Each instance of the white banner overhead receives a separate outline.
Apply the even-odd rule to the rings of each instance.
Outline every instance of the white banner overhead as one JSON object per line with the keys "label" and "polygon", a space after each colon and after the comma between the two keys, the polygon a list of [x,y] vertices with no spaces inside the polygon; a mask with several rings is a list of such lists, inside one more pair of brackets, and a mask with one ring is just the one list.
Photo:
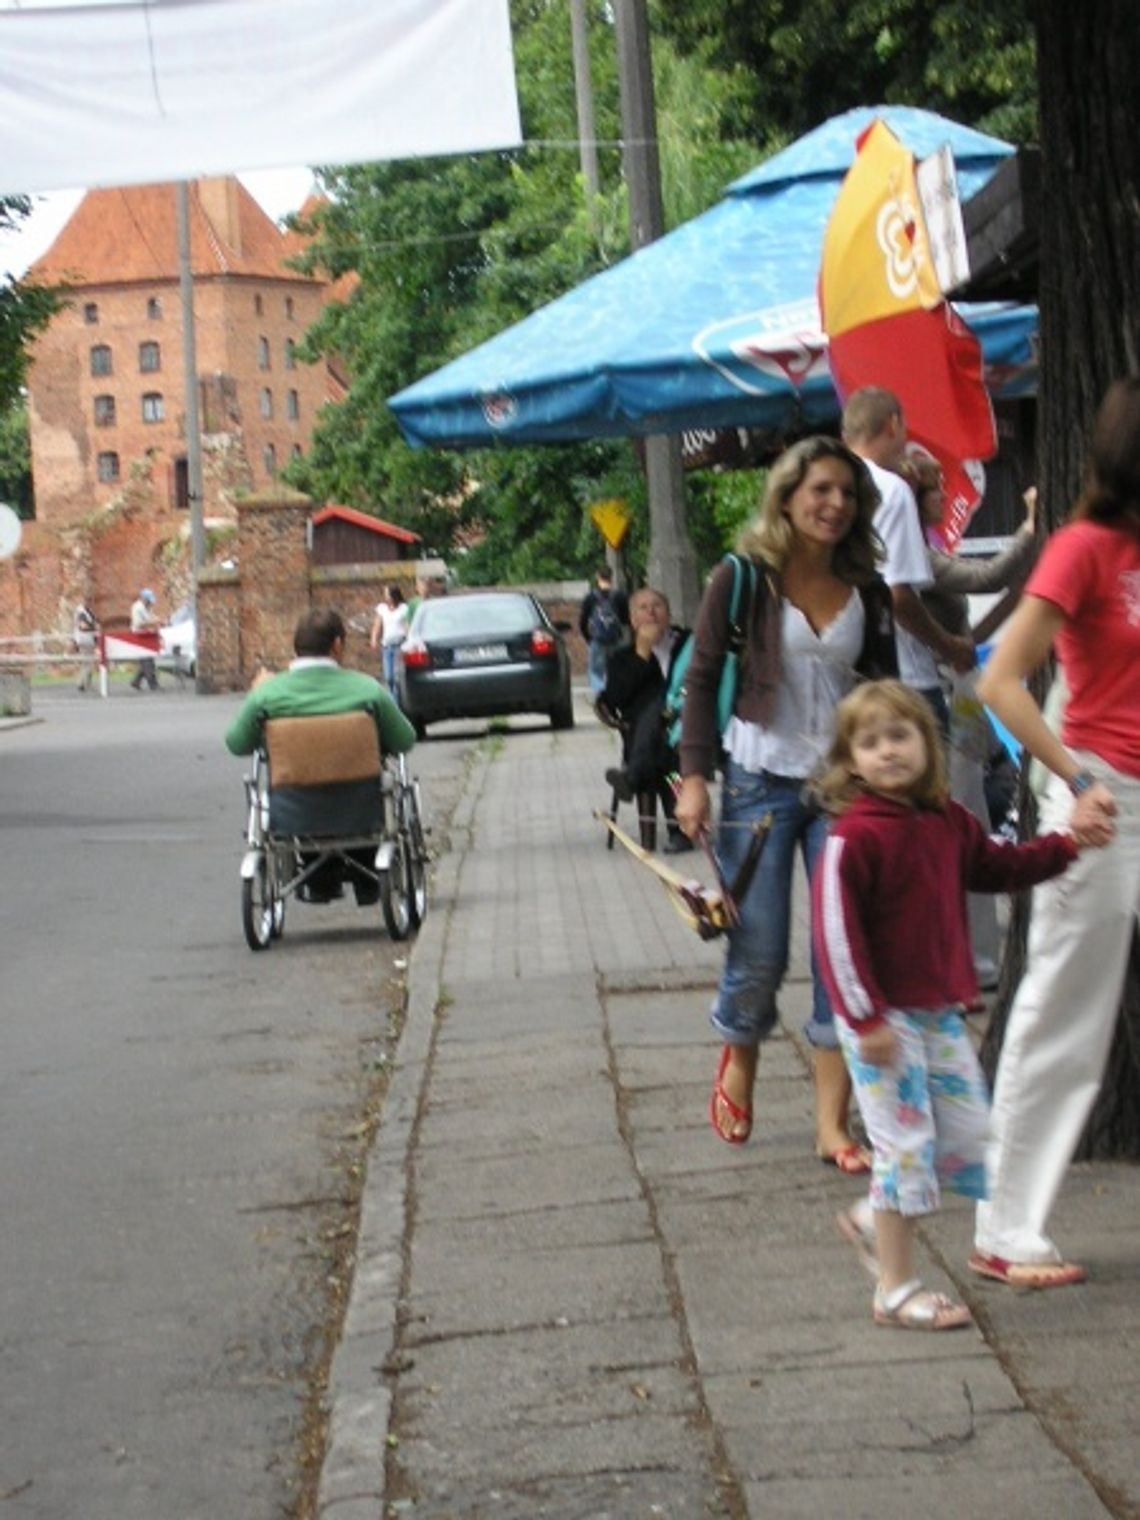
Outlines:
{"label": "white banner overhead", "polygon": [[25,0],[18,8],[0,9],[0,194],[156,182],[287,165],[352,163],[505,148],[521,142],[507,0],[89,0],[63,5]]}

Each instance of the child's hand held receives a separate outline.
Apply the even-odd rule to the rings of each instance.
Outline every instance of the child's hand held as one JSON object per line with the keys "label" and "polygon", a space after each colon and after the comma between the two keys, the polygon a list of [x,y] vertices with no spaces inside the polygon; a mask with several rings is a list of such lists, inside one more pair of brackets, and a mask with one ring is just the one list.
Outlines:
{"label": "child's hand held", "polygon": [[860,1058],[869,1064],[882,1067],[891,1065],[895,1062],[898,1051],[898,1044],[896,1036],[892,1028],[884,1023],[860,1036],[859,1043]]}

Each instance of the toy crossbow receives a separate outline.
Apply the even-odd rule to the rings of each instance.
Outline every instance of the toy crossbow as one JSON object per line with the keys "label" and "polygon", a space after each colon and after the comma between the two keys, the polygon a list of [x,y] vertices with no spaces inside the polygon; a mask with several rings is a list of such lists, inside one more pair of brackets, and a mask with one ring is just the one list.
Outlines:
{"label": "toy crossbow", "polygon": [[773,821],[771,812],[751,823],[738,825],[749,830],[750,836],[746,854],[731,884],[726,882],[707,830],[702,831],[700,842],[712,869],[716,883],[715,888],[707,887],[695,879],[686,879],[637,843],[606,813],[598,810],[595,815],[632,856],[650,869],[666,889],[671,903],[683,919],[705,940],[717,938],[739,922],[738,903],[748,890]]}

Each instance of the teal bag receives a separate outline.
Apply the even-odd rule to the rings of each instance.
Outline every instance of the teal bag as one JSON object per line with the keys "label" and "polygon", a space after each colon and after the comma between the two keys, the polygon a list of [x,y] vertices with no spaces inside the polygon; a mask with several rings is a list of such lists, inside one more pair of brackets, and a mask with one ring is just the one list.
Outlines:
{"label": "teal bag", "polygon": [[[718,733],[723,734],[734,712],[739,672],[740,655],[746,640],[745,626],[750,600],[756,589],[756,566],[752,560],[735,554],[725,556],[733,565],[733,585],[730,599],[728,640],[717,691],[717,717]],[[683,709],[687,690],[687,673],[694,647],[695,634],[690,632],[674,663],[663,703],[663,713],[668,744],[675,749],[680,741]],[[748,572],[748,595],[742,600],[745,567]]]}

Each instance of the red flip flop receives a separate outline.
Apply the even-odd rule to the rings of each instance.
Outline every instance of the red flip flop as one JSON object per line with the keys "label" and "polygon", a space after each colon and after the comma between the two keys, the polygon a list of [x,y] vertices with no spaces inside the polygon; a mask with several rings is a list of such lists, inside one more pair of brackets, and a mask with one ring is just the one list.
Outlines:
{"label": "red flip flop", "polygon": [[817,1153],[824,1164],[833,1166],[845,1175],[862,1175],[870,1172],[872,1168],[871,1156],[865,1146],[853,1142],[830,1153]]}
{"label": "red flip flop", "polygon": [[1014,1262],[989,1253],[975,1251],[968,1260],[968,1268],[978,1275],[1022,1290],[1041,1290],[1083,1283],[1088,1277],[1087,1269],[1077,1263],[1063,1262]]}
{"label": "red flip flop", "polygon": [[[737,1145],[745,1143],[750,1137],[753,1119],[751,1107],[745,1108],[735,1103],[727,1094],[723,1085],[723,1077],[731,1056],[731,1047],[726,1044],[723,1049],[716,1079],[710,1101],[709,1115],[712,1126],[720,1138],[727,1143]],[[722,1127],[720,1110],[724,1111],[731,1120],[734,1127],[731,1133],[725,1133]]]}

